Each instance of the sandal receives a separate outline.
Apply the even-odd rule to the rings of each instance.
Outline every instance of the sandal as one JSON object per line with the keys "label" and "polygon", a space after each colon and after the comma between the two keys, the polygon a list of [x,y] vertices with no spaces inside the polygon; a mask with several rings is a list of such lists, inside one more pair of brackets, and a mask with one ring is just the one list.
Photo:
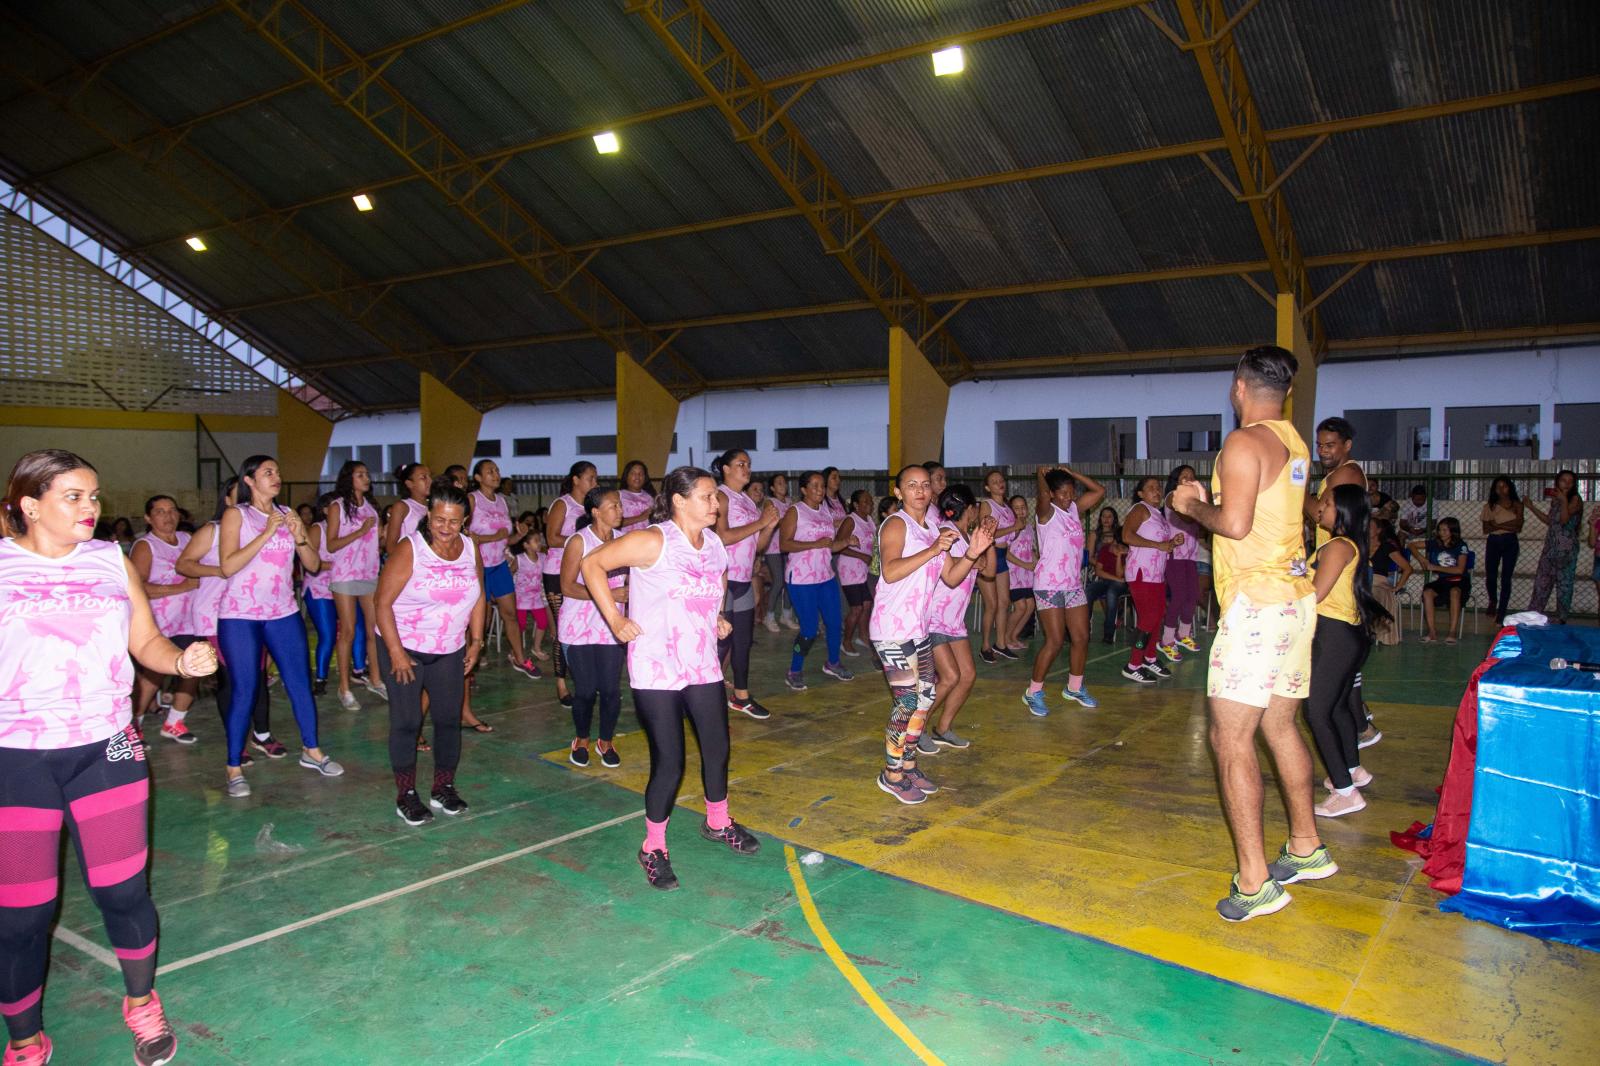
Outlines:
{"label": "sandal", "polygon": [[429,752],[432,750],[431,746],[426,740],[419,737],[416,747],[416,750],[420,752]]}
{"label": "sandal", "polygon": [[486,723],[480,721],[465,727],[481,734],[485,734],[495,732],[494,727]]}

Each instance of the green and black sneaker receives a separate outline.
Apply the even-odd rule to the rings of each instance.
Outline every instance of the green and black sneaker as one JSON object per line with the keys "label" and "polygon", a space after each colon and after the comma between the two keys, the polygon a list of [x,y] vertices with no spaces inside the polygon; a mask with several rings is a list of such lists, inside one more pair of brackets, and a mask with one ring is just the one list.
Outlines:
{"label": "green and black sneaker", "polygon": [[1281,885],[1327,878],[1338,872],[1338,868],[1325,846],[1320,846],[1307,856],[1293,855],[1286,844],[1281,849],[1278,857],[1268,865],[1268,877]]}
{"label": "green and black sneaker", "polygon": [[1218,902],[1217,911],[1224,920],[1235,923],[1270,914],[1282,909],[1292,901],[1290,894],[1269,877],[1257,892],[1248,895],[1240,891],[1236,876],[1231,883],[1230,895]]}

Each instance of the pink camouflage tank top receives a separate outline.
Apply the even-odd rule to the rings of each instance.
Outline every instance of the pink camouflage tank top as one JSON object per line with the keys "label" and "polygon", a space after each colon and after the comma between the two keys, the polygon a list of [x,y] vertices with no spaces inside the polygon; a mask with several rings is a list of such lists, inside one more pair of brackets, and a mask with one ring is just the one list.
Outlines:
{"label": "pink camouflage tank top", "polygon": [[[33,750],[69,748],[104,741],[130,726],[133,665],[128,650],[131,607],[124,557],[115,543],[88,540],[58,560],[39,556],[8,538],[0,541],[0,747]],[[129,757],[143,758],[136,744]]]}
{"label": "pink camouflage tank top", "polygon": [[1201,531],[1199,525],[1192,520],[1173,511],[1170,507],[1165,507],[1164,514],[1171,529],[1175,532],[1181,532],[1185,535],[1183,543],[1175,547],[1169,558],[1178,561],[1196,561],[1198,557]]}
{"label": "pink camouflage tank top", "polygon": [[[747,583],[752,580],[757,546],[761,534],[757,533],[727,547],[729,559],[728,580]],[[757,521],[761,516],[761,510],[742,492],[735,492],[725,485],[720,485],[718,490],[724,499],[724,506],[727,511],[726,524],[731,528],[747,525]]]}
{"label": "pink camouflage tank top", "polygon": [[1051,591],[1064,591],[1080,588],[1082,584],[1082,561],[1084,546],[1084,536],[1080,512],[1075,504],[1064,511],[1052,502],[1050,518],[1041,523],[1035,523],[1039,560],[1033,578],[1033,586],[1036,590]]}
{"label": "pink camouflage tank top", "polygon": [[[928,615],[930,632],[953,637],[965,637],[967,633],[965,616],[978,575],[976,564],[956,587],[951,588],[941,580],[935,582],[930,599]],[[952,557],[965,555],[969,549],[968,541],[958,532],[958,537],[949,550]],[[940,528],[956,529],[954,525],[948,522],[940,522]]]}
{"label": "pink camouflage tank top", "polygon": [[317,548],[321,566],[316,574],[306,573],[303,578],[302,586],[306,595],[312,599],[327,600],[332,598],[331,584],[333,579],[332,568],[333,559],[326,549],[326,521],[315,523],[309,534]]}
{"label": "pink camouflage tank top", "polygon": [[[853,511],[849,517],[852,524],[852,533],[849,547],[870,557],[873,553],[876,534],[876,530],[871,523]],[[838,575],[842,585],[865,584],[869,580],[868,562],[840,553],[838,557]]]}
{"label": "pink camouflage tank top", "polygon": [[[1038,554],[1037,544],[1032,523],[1026,523],[1014,536],[1008,549],[1008,559],[1036,563]],[[1011,589],[1032,589],[1035,585],[1034,571],[1022,566],[1015,566],[1008,570]]]}
{"label": "pink camouflage tank top", "polygon": [[[1004,502],[997,503],[992,497],[985,497],[983,516],[988,517],[993,517],[999,527],[1003,528],[1016,523],[1016,517],[1009,504]],[[1004,548],[1009,548],[1018,533],[1014,531],[995,538],[995,547]]]}
{"label": "pink camouflage tank top", "polygon": [[402,648],[425,654],[451,654],[464,646],[471,613],[483,592],[477,576],[477,547],[469,537],[462,537],[463,550],[456,560],[446,560],[437,555],[418,532],[404,538],[412,545],[412,573],[392,606]]}
{"label": "pink camouflage tank top", "polygon": [[[934,584],[939,583],[943,559],[937,555],[922,567],[899,581],[889,582],[880,573],[869,623],[869,636],[874,641],[900,643],[920,640],[929,634],[928,612]],[[902,558],[916,555],[934,545],[938,538],[938,526],[931,521],[920,526],[903,510],[889,516],[884,522],[901,521],[906,527]],[[883,527],[877,532],[881,541]]]}
{"label": "pink camouflage tank top", "polygon": [[650,493],[632,491],[624,488],[619,491],[619,498],[624,516],[622,525],[626,527],[642,526],[648,523],[648,515],[654,503],[654,498]]}
{"label": "pink camouflage tank top", "polygon": [[402,501],[404,512],[400,522],[399,537],[403,538],[410,534],[419,530],[427,515],[427,509],[425,505],[408,497]]}
{"label": "pink camouflage tank top", "polygon": [[[558,501],[563,504],[564,512],[559,532],[563,537],[570,538],[576,530],[576,522],[582,513],[582,504],[569,494],[560,497]],[[542,573],[550,575],[559,575],[564,544],[560,546],[552,545],[545,555]]]}
{"label": "pink camouflage tank top", "polygon": [[[793,503],[770,496],[768,498],[778,513],[780,526],[783,518],[792,507]],[[779,542],[778,529],[775,525],[772,530],[766,551],[767,555],[782,554]]]}
{"label": "pink camouflage tank top", "polygon": [[[480,536],[494,534],[511,530],[508,502],[504,494],[497,494],[493,501],[480,491],[474,490],[471,494],[472,515],[468,527],[469,532]],[[507,550],[507,540],[501,540],[476,546],[486,568],[497,566],[504,562]]]}
{"label": "pink camouflage tank top", "polygon": [[652,525],[663,537],[661,554],[650,567],[633,568],[630,574],[629,615],[642,632],[628,647],[629,682],[635,689],[680,690],[692,685],[721,682],[723,677],[718,654],[717,621],[724,597],[723,581],[728,565],[728,551],[711,529],[701,530],[701,546],[697,550],[674,521]]}
{"label": "pink camouflage tank top", "polygon": [[[217,622],[222,598],[226,590],[227,579],[216,576],[204,576],[199,579],[201,585],[189,595],[189,617],[186,631],[188,635],[208,637],[214,637],[217,632]],[[219,567],[220,525],[216,522],[211,522],[211,543],[199,561],[203,566]]]}
{"label": "pink camouflage tank top", "polygon": [[546,603],[542,582],[542,557],[538,554],[523,553],[514,556],[516,567],[513,577],[516,610],[527,611],[545,607]]}
{"label": "pink camouflage tank top", "polygon": [[[831,550],[825,547],[787,553],[786,580],[791,584],[817,584],[834,579]],[[802,541],[831,540],[835,534],[837,521],[826,507],[814,509],[802,503],[793,505],[797,516],[793,540]]]}
{"label": "pink camouflage tank top", "polygon": [[[569,596],[563,600],[561,611],[557,621],[557,639],[563,644],[588,645],[617,644],[614,635],[593,601]],[[603,545],[601,541],[591,525],[576,532],[585,557]],[[620,588],[627,581],[628,573],[625,569],[609,572],[607,584],[612,589]],[[585,584],[580,568],[577,579],[579,585]],[[619,603],[625,614],[628,605]]]}
{"label": "pink camouflage tank top", "polygon": [[[149,531],[138,539],[147,544],[151,553],[151,561],[148,583],[156,585],[178,585],[188,580],[176,572],[175,565],[180,554],[191,538],[189,533],[176,532],[177,543],[171,546]],[[189,603],[194,591],[149,599],[152,614],[162,635],[169,637],[186,634],[189,621]]]}
{"label": "pink camouflage tank top", "polygon": [[347,513],[343,500],[334,501],[330,506],[338,511],[340,536],[347,536],[370,520],[373,525],[356,539],[332,553],[331,583],[375,581],[378,577],[380,536],[378,528],[377,513],[369,498],[364,499],[353,515]]}
{"label": "pink camouflage tank top", "polygon": [[[1153,548],[1129,545],[1127,554],[1126,569],[1127,581],[1164,582],[1169,553]],[[1145,508],[1146,517],[1136,530],[1138,535],[1151,541],[1163,541],[1172,537],[1172,530],[1163,513],[1140,501],[1134,506]]]}
{"label": "pink camouflage tank top", "polygon": [[[272,536],[244,567],[228,578],[217,615],[221,619],[273,620],[295,613],[292,564],[296,549],[293,535],[286,521],[279,525]],[[260,536],[267,526],[268,517],[251,504],[241,504],[236,507],[241,516],[239,543],[241,548]]]}

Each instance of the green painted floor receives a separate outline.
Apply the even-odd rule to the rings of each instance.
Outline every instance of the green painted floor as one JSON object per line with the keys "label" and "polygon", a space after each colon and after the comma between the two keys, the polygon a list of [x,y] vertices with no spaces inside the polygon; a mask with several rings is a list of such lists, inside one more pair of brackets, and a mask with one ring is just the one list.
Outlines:
{"label": "green painted floor", "polygon": [[[670,831],[681,892],[649,890],[632,858],[642,833],[640,797],[617,777],[544,759],[570,737],[570,720],[555,703],[551,681],[528,682],[500,664],[484,673],[476,709],[498,732],[468,736],[459,786],[473,807],[470,815],[413,830],[394,817],[383,704],[365,693],[358,714],[323,699],[323,746],[349,768],[344,778],[324,781],[288,760],[255,763],[250,800],[223,797],[220,735],[209,700],[190,719],[203,741],[191,749],[156,740],[153,892],[163,920],[159,988],[182,1038],[181,1063],[629,1063],[684,1060],[719,1063],[916,1062],[915,1056],[857,997],[807,928],[776,838],[756,857],[738,857],[695,836],[698,814],[683,808]],[[890,1009],[945,1063],[1128,1062],[1440,1063],[1454,1052],[1262,992],[831,856],[803,869],[823,922]],[[98,922],[69,858],[69,885],[47,988],[46,1023],[62,1063],[122,1062],[130,1041],[117,1013],[120,989]],[[1384,650],[1366,671],[1369,690],[1383,699],[1439,706],[1442,731],[1482,641],[1461,646]],[[760,633],[755,688],[779,712],[769,723],[735,723],[736,763],[740,736],[785,736],[785,708],[858,705],[862,718],[841,729],[872,731],[883,692],[876,674],[795,697],[777,695],[784,638]],[[1119,658],[1096,644],[1089,683],[1112,692]],[[642,737],[620,739],[627,774],[644,755]],[[867,815],[893,825],[905,813],[886,799]],[[1024,665],[984,668],[984,678],[1022,679]],[[289,741],[292,722],[280,698],[273,708],[279,735]],[[768,791],[760,822],[788,823]],[[1138,863],[1138,826],[1129,822],[1128,863]],[[1191,667],[1175,685],[1192,690],[1202,675]],[[795,743],[817,745],[816,721]],[[684,796],[699,793],[692,767]]]}

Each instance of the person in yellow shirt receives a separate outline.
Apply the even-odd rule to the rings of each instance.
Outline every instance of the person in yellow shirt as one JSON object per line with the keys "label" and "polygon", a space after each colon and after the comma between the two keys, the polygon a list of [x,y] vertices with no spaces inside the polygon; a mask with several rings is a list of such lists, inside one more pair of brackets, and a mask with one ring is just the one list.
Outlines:
{"label": "person in yellow shirt", "polygon": [[[1305,558],[1301,530],[1310,472],[1310,450],[1283,415],[1298,363],[1293,354],[1276,346],[1249,349],[1237,363],[1230,397],[1240,426],[1225,439],[1212,478],[1212,503],[1198,481],[1178,485],[1171,506],[1212,532],[1213,573],[1222,619],[1210,655],[1208,686],[1211,744],[1216,756],[1225,812],[1235,843],[1238,871],[1217,912],[1234,923],[1278,911],[1291,902],[1283,884],[1329,877],[1339,869],[1318,836],[1313,809],[1311,757],[1295,721],[1300,703],[1309,690],[1316,601]],[[1291,835],[1274,862],[1267,864],[1262,837],[1263,784],[1254,741],[1258,730],[1271,750],[1287,806]]]}

